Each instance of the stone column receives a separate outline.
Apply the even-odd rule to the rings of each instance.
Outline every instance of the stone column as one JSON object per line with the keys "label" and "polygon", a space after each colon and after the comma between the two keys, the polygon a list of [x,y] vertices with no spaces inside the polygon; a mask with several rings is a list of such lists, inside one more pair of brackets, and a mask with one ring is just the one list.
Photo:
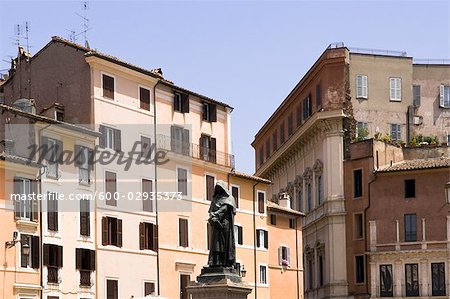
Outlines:
{"label": "stone column", "polygon": [[419,276],[421,288],[420,287],[420,292],[421,296],[428,296],[429,292],[428,277],[429,276],[427,264],[427,260],[420,260],[419,269]]}
{"label": "stone column", "polygon": [[394,267],[393,271],[394,287],[393,292],[394,290],[394,297],[402,297],[402,286],[404,279],[404,271],[402,268],[402,264],[400,260],[396,260],[394,263],[393,267]]}

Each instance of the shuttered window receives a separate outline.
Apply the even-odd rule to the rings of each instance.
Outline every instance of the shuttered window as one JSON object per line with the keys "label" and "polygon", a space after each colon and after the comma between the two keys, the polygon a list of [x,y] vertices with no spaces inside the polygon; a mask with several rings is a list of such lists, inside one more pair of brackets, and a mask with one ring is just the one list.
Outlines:
{"label": "shuttered window", "polygon": [[177,191],[186,196],[188,195],[188,189],[187,174],[187,170],[182,168],[178,168],[177,171]]}
{"label": "shuttered window", "polygon": [[38,199],[28,200],[28,199],[31,194],[37,194],[37,181],[32,180],[25,178],[18,177],[14,177],[14,201],[15,219],[23,219],[30,220],[35,222],[38,221],[39,210],[38,205]]}
{"label": "shuttered window", "polygon": [[402,98],[401,91],[401,78],[390,78],[390,100],[393,101],[401,101],[401,96]]}
{"label": "shuttered window", "polygon": [[103,217],[102,220],[102,246],[111,245],[119,247],[122,247],[122,221],[123,220],[112,217]]}
{"label": "shuttered window", "polygon": [[421,103],[421,86],[419,85],[413,85],[413,106],[415,107],[419,107]]}
{"label": "shuttered window", "polygon": [[312,108],[311,97],[310,95],[303,100],[303,105],[302,109],[303,113],[303,121],[307,120],[311,115],[312,113]]}
{"label": "shuttered window", "polygon": [[141,136],[141,155],[142,159],[147,160],[151,159],[151,154],[152,150],[151,145],[151,138],[143,136]]}
{"label": "shuttered window", "polygon": [[58,245],[50,244],[43,244],[43,265],[46,266],[51,266],[59,268],[63,268],[63,247]]}
{"label": "shuttered window", "polygon": [[[40,245],[39,236],[34,236],[25,234],[21,234],[20,238],[21,238],[20,246],[21,246],[20,250],[20,254],[21,260],[20,259],[21,267],[26,268],[32,268],[37,269],[39,268],[40,254]],[[30,250],[30,252],[28,255],[24,254],[24,247],[25,245],[29,246]]]}
{"label": "shuttered window", "polygon": [[268,249],[268,231],[262,229],[258,229],[256,230],[257,244],[257,248],[263,248]]}
{"label": "shuttered window", "polygon": [[232,186],[231,188],[232,196],[234,197],[236,204],[236,208],[239,209],[240,200],[239,196],[240,198],[240,188],[237,186]]}
{"label": "shuttered window", "polygon": [[190,153],[190,134],[188,129],[185,129],[181,127],[175,126],[171,126],[171,151],[181,154],[185,155],[189,155]]}
{"label": "shuttered window", "polygon": [[117,181],[116,174],[112,172],[106,171],[105,174],[105,188],[106,204],[112,206],[117,206]]}
{"label": "shuttered window", "polygon": [[90,175],[93,169],[94,159],[94,154],[93,150],[83,146],[79,145],[75,145],[74,150],[75,156],[74,160],[75,166],[79,168],[79,183],[85,185],[91,184],[91,180]]}
{"label": "shuttered window", "polygon": [[90,200],[86,198],[84,198],[80,200],[80,234],[83,236],[90,236]]}
{"label": "shuttered window", "polygon": [[205,176],[206,184],[206,200],[211,201],[212,201],[214,195],[215,181],[215,177],[208,175]]}
{"label": "shuttered window", "polygon": [[234,234],[235,242],[240,245],[243,245],[243,227],[239,225],[235,225],[234,228]]}
{"label": "shuttered window", "polygon": [[183,113],[189,113],[189,96],[188,94],[180,93],[174,93],[174,111],[180,112]]}
{"label": "shuttered window", "polygon": [[189,245],[188,225],[188,220],[183,218],[179,218],[179,246],[184,247],[188,247]]}
{"label": "shuttered window", "polygon": [[450,86],[442,85],[440,85],[439,95],[440,97],[440,107],[445,108],[450,108]]}
{"label": "shuttered window", "polygon": [[57,231],[58,231],[58,196],[56,193],[48,192],[47,195],[47,220],[48,230]]}
{"label": "shuttered window", "polygon": [[216,122],[217,120],[217,106],[214,104],[205,102],[204,104],[203,102],[203,110],[202,117],[204,121],[212,122]]}
{"label": "shuttered window", "polygon": [[118,282],[119,281],[115,280],[108,279],[106,282],[106,299],[119,299],[118,290]]}
{"label": "shuttered window", "polygon": [[258,207],[258,213],[263,214],[265,213],[265,194],[263,192],[259,192],[257,193]]}
{"label": "shuttered window", "polygon": [[139,90],[140,109],[150,111],[150,90],[142,87],[140,87]]}
{"label": "shuttered window", "polygon": [[142,179],[142,197],[143,207],[143,211],[149,212],[153,212],[153,204],[152,197],[153,199],[152,190],[152,180],[144,179]]}
{"label": "shuttered window", "polygon": [[290,266],[290,248],[286,246],[280,246],[278,249],[278,255],[279,265],[282,266],[286,267]]}
{"label": "shuttered window", "polygon": [[216,163],[216,155],[217,157],[216,149],[217,143],[216,138],[203,134],[202,134],[199,141],[200,149],[200,158],[203,160],[208,161],[214,163]]}
{"label": "shuttered window", "polygon": [[368,77],[365,75],[357,75],[356,78],[356,98],[360,98],[367,99],[368,97]]}
{"label": "shuttered window", "polygon": [[143,222],[139,224],[139,238],[140,250],[144,250],[146,249],[156,251],[158,250],[158,229],[156,225],[152,223],[147,223]]}
{"label": "shuttered window", "polygon": [[99,125],[99,130],[102,135],[99,140],[99,147],[102,148],[108,148],[114,150],[118,152],[121,152],[121,130],[102,125]]}
{"label": "shuttered window", "polygon": [[114,78],[110,76],[104,74],[102,75],[103,93],[103,97],[111,99],[114,99]]}
{"label": "shuttered window", "polygon": [[401,125],[399,124],[391,124],[390,127],[391,131],[390,132],[390,136],[392,140],[401,140]]}

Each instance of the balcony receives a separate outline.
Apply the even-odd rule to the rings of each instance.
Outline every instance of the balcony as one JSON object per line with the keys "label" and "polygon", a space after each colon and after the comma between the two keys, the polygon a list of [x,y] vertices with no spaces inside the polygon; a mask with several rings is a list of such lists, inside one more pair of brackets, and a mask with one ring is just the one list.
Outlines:
{"label": "balcony", "polygon": [[50,266],[47,267],[48,273],[47,277],[48,283],[59,284],[60,280],[59,282],[58,269],[58,267]]}
{"label": "balcony", "polygon": [[80,270],[80,286],[85,287],[90,287],[93,285],[91,281],[91,271],[89,270]]}
{"label": "balcony", "polygon": [[189,157],[205,161],[219,165],[227,167],[234,168],[235,164],[234,155],[215,150],[209,149],[193,143],[185,143],[178,140],[172,139],[168,136],[164,135],[157,135],[157,139],[156,144],[157,148],[165,150]]}

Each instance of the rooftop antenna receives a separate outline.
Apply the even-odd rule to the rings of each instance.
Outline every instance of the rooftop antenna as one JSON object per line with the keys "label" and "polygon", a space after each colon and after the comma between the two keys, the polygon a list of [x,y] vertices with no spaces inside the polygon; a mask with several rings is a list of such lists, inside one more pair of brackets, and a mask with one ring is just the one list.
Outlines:
{"label": "rooftop antenna", "polygon": [[65,30],[69,31],[69,40],[73,43],[77,42],[76,41],[76,39],[77,35],[75,30],[71,30],[67,29]]}
{"label": "rooftop antenna", "polygon": [[21,25],[19,24],[15,24],[14,27],[14,32],[15,36],[16,36],[14,45],[17,45],[15,46],[20,47],[20,38],[22,31]]}
{"label": "rooftop antenna", "polygon": [[27,73],[27,83],[28,99],[31,99],[31,83],[30,64],[30,56],[31,56],[30,52],[29,37],[30,25],[28,21],[26,21],[25,24],[25,29],[26,49],[26,53]]}
{"label": "rooftop antenna", "polygon": [[89,8],[89,1],[85,0],[87,1],[83,1],[82,6],[82,15],[77,13],[76,13],[79,17],[83,19],[83,29],[81,33],[82,34],[83,34],[85,45],[85,47],[89,48],[89,45],[87,35],[87,31],[90,30],[89,25],[89,19],[87,16],[87,12]]}

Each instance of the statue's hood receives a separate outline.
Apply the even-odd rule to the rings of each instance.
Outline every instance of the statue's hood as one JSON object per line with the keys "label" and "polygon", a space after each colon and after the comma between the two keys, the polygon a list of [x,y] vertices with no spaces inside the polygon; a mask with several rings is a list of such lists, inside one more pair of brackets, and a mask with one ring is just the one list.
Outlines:
{"label": "statue's hood", "polygon": [[[231,206],[233,208],[233,212],[235,215],[236,211],[236,201],[232,195],[225,182],[221,180],[219,180],[216,182],[212,205],[216,205],[218,207],[222,206],[223,204],[227,204]],[[223,195],[218,196],[218,188]]]}

